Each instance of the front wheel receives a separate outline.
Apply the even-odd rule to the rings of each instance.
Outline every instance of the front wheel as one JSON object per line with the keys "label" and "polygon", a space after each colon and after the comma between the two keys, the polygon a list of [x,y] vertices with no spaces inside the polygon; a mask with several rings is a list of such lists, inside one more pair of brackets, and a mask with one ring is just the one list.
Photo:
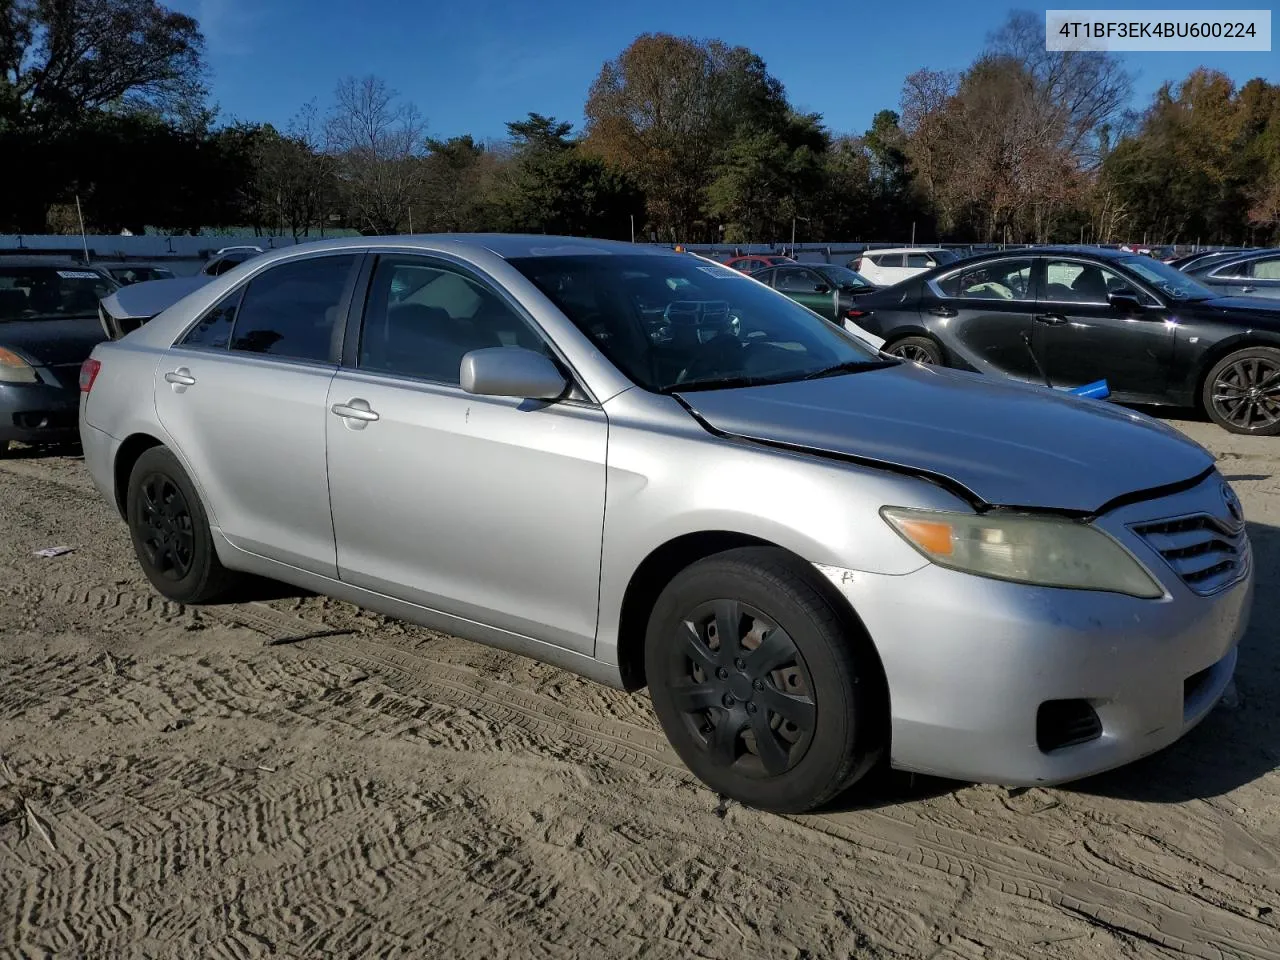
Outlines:
{"label": "front wheel", "polygon": [[884,748],[887,706],[879,664],[870,644],[846,611],[838,610],[802,563],[774,548],[741,548],[697,562],[678,574],[662,593],[652,613],[646,637],[646,672],[656,714],[673,748],[694,774],[715,791],[749,806],[781,813],[800,813],[820,806],[853,784],[872,766]]}
{"label": "front wheel", "polygon": [[933,365],[943,365],[943,353],[937,343],[927,337],[919,336],[909,336],[892,343],[885,348],[884,353],[906,360],[919,363]]}
{"label": "front wheel", "polygon": [[1202,394],[1204,410],[1215,423],[1232,433],[1265,436],[1280,435],[1280,350],[1267,347],[1248,347],[1226,356],[1213,367],[1206,378]]}

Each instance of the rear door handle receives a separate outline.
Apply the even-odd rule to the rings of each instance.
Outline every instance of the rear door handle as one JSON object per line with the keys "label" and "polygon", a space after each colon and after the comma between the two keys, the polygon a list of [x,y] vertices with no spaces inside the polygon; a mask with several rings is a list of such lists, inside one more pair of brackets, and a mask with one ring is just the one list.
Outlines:
{"label": "rear door handle", "polygon": [[1248,294],[1254,292],[1256,288],[1251,285],[1246,285],[1241,288],[1241,292],[1244,294]]}
{"label": "rear door handle", "polygon": [[189,368],[181,367],[176,370],[165,373],[165,379],[169,384],[188,386],[196,384],[196,379],[190,373]]}
{"label": "rear door handle", "polygon": [[956,310],[946,305],[938,305],[929,309],[928,312],[935,316],[946,318],[954,317],[958,315]]}
{"label": "rear door handle", "polygon": [[1051,326],[1063,325],[1068,322],[1065,316],[1058,314],[1040,314],[1034,316],[1035,322]]}
{"label": "rear door handle", "polygon": [[365,422],[373,422],[380,419],[380,415],[371,409],[367,401],[356,397],[345,404],[334,404],[331,408],[332,413],[344,419]]}

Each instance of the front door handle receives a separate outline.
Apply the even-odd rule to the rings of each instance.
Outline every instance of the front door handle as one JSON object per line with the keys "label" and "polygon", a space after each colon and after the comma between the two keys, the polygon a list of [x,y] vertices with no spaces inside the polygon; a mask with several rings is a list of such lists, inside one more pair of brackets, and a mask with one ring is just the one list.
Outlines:
{"label": "front door handle", "polygon": [[1065,325],[1068,322],[1066,317],[1060,314],[1040,314],[1034,316],[1035,322],[1051,326]]}
{"label": "front door handle", "polygon": [[196,380],[190,373],[189,369],[185,367],[180,367],[177,370],[165,373],[165,381],[174,385],[190,386],[195,384]]}
{"label": "front door handle", "polygon": [[340,403],[334,404],[331,408],[332,413],[344,419],[365,422],[373,422],[379,420],[380,416],[377,412],[373,411],[367,401],[359,398],[355,398],[344,404]]}
{"label": "front door handle", "polygon": [[1256,288],[1252,285],[1246,285],[1241,288],[1241,293],[1248,294],[1254,292]]}

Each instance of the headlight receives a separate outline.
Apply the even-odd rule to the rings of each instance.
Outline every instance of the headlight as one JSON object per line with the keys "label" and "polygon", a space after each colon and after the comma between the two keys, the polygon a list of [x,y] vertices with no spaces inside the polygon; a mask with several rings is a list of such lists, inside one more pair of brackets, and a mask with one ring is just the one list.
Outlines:
{"label": "headlight", "polygon": [[10,350],[0,347],[0,382],[15,383],[35,383],[38,379],[34,368],[25,360]]}
{"label": "headlight", "polygon": [[928,559],[941,566],[990,578],[1038,585],[1113,592],[1146,599],[1162,597],[1165,591],[1123,546],[1093,525],[1056,517],[1015,514],[966,514],[885,507],[880,513],[906,541]]}

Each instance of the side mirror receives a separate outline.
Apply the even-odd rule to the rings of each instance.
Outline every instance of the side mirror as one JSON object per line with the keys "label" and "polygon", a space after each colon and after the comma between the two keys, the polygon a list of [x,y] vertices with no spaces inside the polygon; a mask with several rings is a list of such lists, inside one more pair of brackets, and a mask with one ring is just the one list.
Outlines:
{"label": "side mirror", "polygon": [[553,361],[541,353],[519,347],[502,347],[479,348],[464,355],[460,367],[460,384],[466,392],[477,395],[546,400],[556,400],[564,395],[569,385],[567,379]]}
{"label": "side mirror", "polygon": [[1108,303],[1112,308],[1127,314],[1142,312],[1142,302],[1135,293],[1128,291],[1117,291],[1108,294]]}
{"label": "side mirror", "polygon": [[830,291],[830,286],[824,283],[820,283],[815,286],[814,291],[819,294],[826,293]]}

